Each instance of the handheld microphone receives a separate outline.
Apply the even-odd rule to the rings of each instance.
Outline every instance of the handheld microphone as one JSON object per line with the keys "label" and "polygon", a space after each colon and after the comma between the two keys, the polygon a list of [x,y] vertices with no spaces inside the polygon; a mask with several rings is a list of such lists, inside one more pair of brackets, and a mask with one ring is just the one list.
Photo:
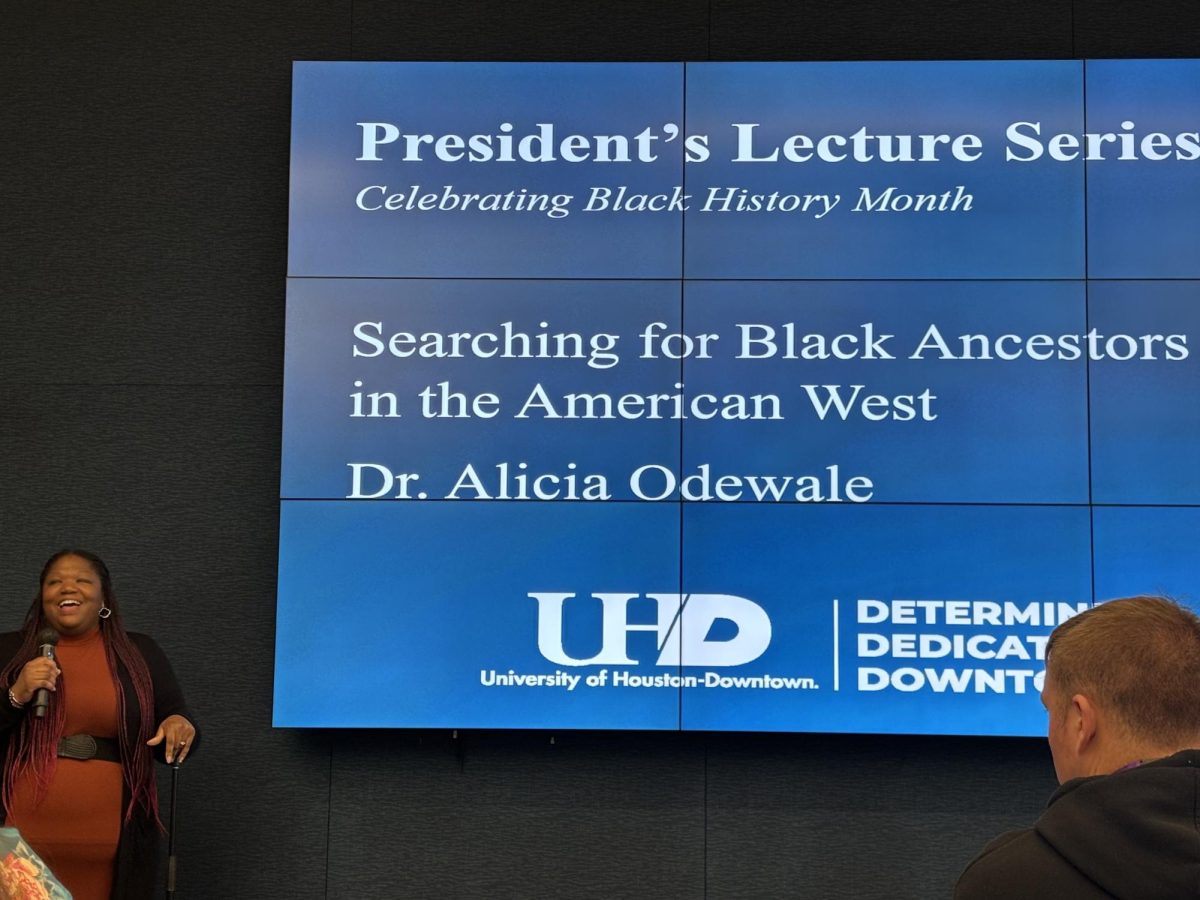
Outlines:
{"label": "handheld microphone", "polygon": [[[38,646],[38,656],[54,659],[54,649],[59,640],[59,633],[52,628],[47,627],[40,632],[37,638]],[[45,717],[49,703],[49,691],[45,688],[39,688],[35,691],[33,707],[34,716],[40,718]]]}

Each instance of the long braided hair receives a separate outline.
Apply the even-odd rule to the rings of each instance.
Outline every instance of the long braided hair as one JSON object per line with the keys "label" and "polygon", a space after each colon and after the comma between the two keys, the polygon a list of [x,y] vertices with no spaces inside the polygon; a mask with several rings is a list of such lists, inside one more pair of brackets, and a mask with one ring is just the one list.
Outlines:
{"label": "long braided hair", "polygon": [[[118,703],[118,736],[123,777],[130,798],[124,819],[129,822],[138,808],[152,821],[158,822],[158,805],[151,750],[146,744],[154,732],[154,693],[150,673],[143,657],[124,629],[109,570],[105,563],[92,552],[76,549],[64,549],[51,556],[42,569],[38,589],[21,630],[22,642],[19,650],[0,673],[0,684],[12,684],[25,664],[36,656],[38,634],[48,625],[43,610],[41,590],[51,566],[64,557],[75,556],[87,561],[100,581],[102,602],[112,613],[98,622],[108,666],[113,677]],[[11,815],[10,806],[16,785],[22,777],[31,777],[38,797],[44,796],[56,769],[58,744],[64,729],[66,678],[60,675],[56,692],[57,700],[46,717],[25,716],[9,742],[3,778],[5,811]],[[138,733],[131,735],[126,727],[128,699],[117,673],[126,672],[134,690],[133,702],[137,704]]]}

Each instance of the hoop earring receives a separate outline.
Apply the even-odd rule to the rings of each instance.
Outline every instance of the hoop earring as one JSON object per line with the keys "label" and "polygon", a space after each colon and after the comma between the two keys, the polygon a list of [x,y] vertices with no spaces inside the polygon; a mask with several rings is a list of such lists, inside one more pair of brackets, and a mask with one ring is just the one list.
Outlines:
{"label": "hoop earring", "polygon": [[108,619],[112,614],[112,610],[106,606],[102,606],[98,613],[99,618],[104,619]]}

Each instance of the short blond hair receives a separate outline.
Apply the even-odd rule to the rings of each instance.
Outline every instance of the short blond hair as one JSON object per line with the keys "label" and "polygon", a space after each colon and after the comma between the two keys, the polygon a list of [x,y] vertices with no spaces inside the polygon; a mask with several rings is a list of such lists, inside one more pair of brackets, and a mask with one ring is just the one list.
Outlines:
{"label": "short blond hair", "polygon": [[1200,616],[1166,597],[1138,596],[1104,602],[1060,624],[1050,636],[1046,649],[1047,674],[1062,703],[1081,693],[1116,716],[1134,738],[1159,744],[1185,745],[1200,736]]}

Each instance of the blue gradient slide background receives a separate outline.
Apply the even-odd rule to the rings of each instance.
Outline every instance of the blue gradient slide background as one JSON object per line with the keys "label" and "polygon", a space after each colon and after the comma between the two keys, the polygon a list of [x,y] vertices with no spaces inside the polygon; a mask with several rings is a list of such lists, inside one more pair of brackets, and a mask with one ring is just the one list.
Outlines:
{"label": "blue gradient slide background", "polygon": [[[1046,638],[1053,623],[858,622],[858,601],[978,601],[1081,606],[1132,593],[1168,593],[1194,605],[1200,600],[1200,365],[1193,342],[1200,331],[1200,160],[1107,158],[1008,162],[1004,129],[1012,122],[1039,122],[1043,137],[1087,131],[1181,134],[1200,126],[1200,61],[674,64],[311,63],[295,64],[274,714],[276,726],[672,729],[1015,735],[1044,734],[1044,716],[1031,678],[1042,662],[1020,655]],[[682,129],[653,162],[460,162],[402,161],[398,144],[380,149],[381,162],[361,161],[361,122],[389,122],[412,133],[494,134],[506,121],[521,136],[550,121],[560,137]],[[355,325],[379,322],[381,334],[515,331],[618,335],[616,366],[588,365],[586,359],[355,357]],[[985,146],[978,162],[879,163],[735,163],[734,123],[752,123],[762,153],[797,134],[976,133]],[[691,636],[686,614],[658,646],[654,594],[746,597],[770,618],[771,642],[756,660],[722,669],[696,660],[658,666],[657,657]],[[1186,335],[1183,359],[1132,359],[963,360],[909,357],[931,324],[945,335]],[[775,395],[785,414],[777,420],[513,417],[537,384],[549,394]],[[686,499],[678,484],[754,475],[824,477],[829,466],[874,480],[869,503]],[[530,191],[575,195],[569,213],[359,210],[353,199],[367,185],[435,193]],[[894,359],[740,359],[741,327],[790,325],[800,334],[885,334]],[[568,657],[588,659],[605,645],[599,593],[629,594],[625,665],[556,665],[539,652],[537,592],[567,593],[560,640]],[[608,500],[448,499],[468,464],[496,491],[500,470],[602,479]],[[930,421],[819,418],[808,394],[831,384],[887,396],[936,394]],[[861,647],[911,634],[1012,643],[1004,658],[860,656]],[[842,196],[830,213],[701,211],[709,189]],[[940,194],[961,185],[974,196],[971,213],[853,212],[861,190]],[[422,416],[418,392],[444,382],[463,394],[496,393],[502,410],[494,419]],[[594,187],[693,196],[688,212],[582,210]],[[420,474],[411,499],[349,499],[353,462]],[[796,679],[803,687],[613,685],[617,675]],[[665,333],[712,334],[707,357],[642,352],[648,323]],[[602,676],[602,685],[487,685],[494,674]],[[399,417],[352,417],[353,392],[394,392]],[[1002,692],[972,682],[974,670],[1014,671]],[[708,160],[685,162],[684,136],[708,134]],[[867,667],[916,689],[860,687]],[[704,637],[717,644],[738,634],[736,623],[718,619]],[[934,689],[929,674],[966,679],[964,691]],[[637,490],[633,472],[658,466]],[[647,488],[673,483],[652,501]]]}

